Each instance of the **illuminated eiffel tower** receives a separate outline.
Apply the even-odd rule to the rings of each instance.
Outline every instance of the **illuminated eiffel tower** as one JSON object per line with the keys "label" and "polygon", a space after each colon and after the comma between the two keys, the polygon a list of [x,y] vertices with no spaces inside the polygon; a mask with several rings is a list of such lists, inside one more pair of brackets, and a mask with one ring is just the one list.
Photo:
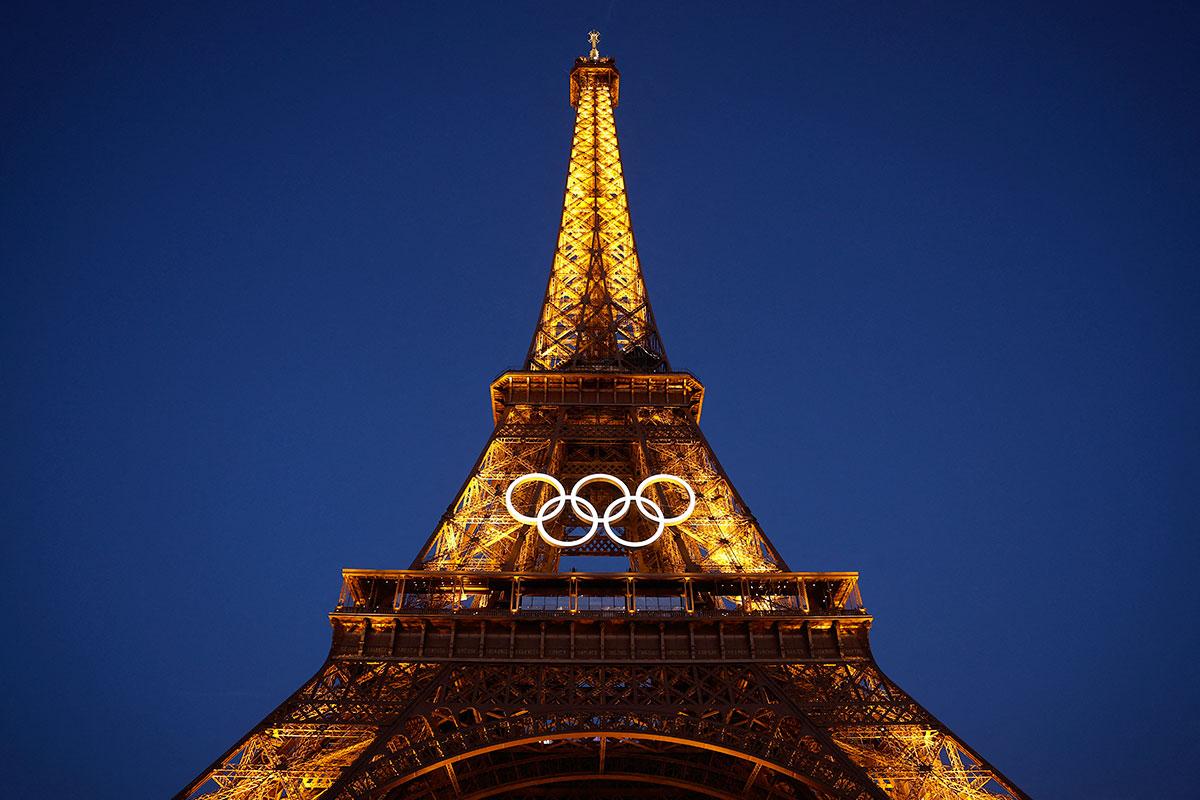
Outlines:
{"label": "illuminated eiffel tower", "polygon": [[594,31],[591,50],[569,73],[570,102],[577,109],[560,231],[541,314],[523,370],[504,373],[490,387],[496,430],[422,550],[408,570],[345,570],[329,656],[314,676],[184,788],[177,798],[577,798],[597,796],[755,798],[1025,798],[1023,793],[880,671],[868,646],[871,619],[861,604],[855,572],[791,572],[735,489],[699,429],[704,387],[692,374],[672,370],[652,315],[631,227],[613,114],[620,91],[614,60],[600,56]]}

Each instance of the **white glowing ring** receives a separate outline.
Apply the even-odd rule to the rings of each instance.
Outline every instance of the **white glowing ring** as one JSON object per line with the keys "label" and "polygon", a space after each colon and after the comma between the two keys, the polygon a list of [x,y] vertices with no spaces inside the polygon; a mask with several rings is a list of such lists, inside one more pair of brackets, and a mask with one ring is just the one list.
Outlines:
{"label": "white glowing ring", "polygon": [[[695,509],[696,501],[694,492],[687,482],[673,475],[659,474],[648,477],[640,483],[635,493],[631,494],[623,481],[615,476],[602,473],[591,474],[577,481],[569,494],[558,480],[544,473],[530,473],[513,480],[505,494],[505,504],[512,517],[523,524],[536,526],[541,537],[547,543],[561,547],[575,547],[585,544],[593,538],[602,523],[608,536],[625,547],[636,548],[648,546],[660,538],[666,526],[678,524],[689,518]],[[558,491],[558,495],[544,502],[535,516],[524,515],[516,510],[512,503],[513,491],[530,482],[545,482]],[[682,514],[667,518],[658,504],[644,495],[645,490],[659,483],[669,483],[682,489],[688,494],[688,505]],[[614,531],[610,523],[621,520],[635,503],[644,517],[657,524],[653,535],[642,541],[631,541],[623,538]],[[560,540],[550,535],[545,528],[545,522],[552,520],[561,514],[569,500],[575,517],[591,524],[588,532],[578,539]],[[611,502],[601,516],[592,503],[580,497],[579,492],[591,483],[606,483],[621,491],[622,496]]]}
{"label": "white glowing ring", "polygon": [[[527,525],[536,525],[539,534],[547,543],[561,547],[575,547],[586,543],[594,537],[598,530],[600,522],[595,507],[588,501],[568,495],[562,483],[552,476],[542,473],[529,473],[518,478],[511,483],[505,494],[505,502],[507,509],[514,519]],[[547,500],[539,509],[536,517],[527,516],[517,511],[512,502],[512,494],[518,488],[531,482],[542,482],[551,485],[559,494]],[[591,527],[582,538],[570,540],[560,540],[553,537],[544,527],[545,521],[556,518],[564,509],[569,498],[572,503],[572,508],[581,519],[591,522]]]}
{"label": "white glowing ring", "polygon": [[[657,474],[644,479],[637,488],[635,495],[641,511],[648,518],[665,525],[675,525],[686,521],[694,512],[696,504],[696,499],[693,489],[684,479],[668,474]],[[662,510],[654,503],[643,496],[645,489],[660,483],[667,483],[677,486],[685,491],[688,497],[688,504],[683,513],[673,517],[666,518],[662,517]],[[642,505],[643,502],[651,505],[655,512],[654,516],[647,512],[646,507]]]}
{"label": "white glowing ring", "polygon": [[505,496],[505,503],[508,511],[515,519],[527,525],[532,525],[538,523],[538,518],[526,516],[515,509],[512,503],[512,496],[515,490],[526,484],[534,482],[541,482],[548,483],[557,490],[561,498],[560,503],[565,505],[566,499],[566,491],[562,483],[552,476],[541,473],[528,473],[514,480],[507,489]]}
{"label": "white glowing ring", "polygon": [[[606,508],[604,523],[607,535],[618,543],[626,547],[635,548],[647,546],[655,542],[663,533],[665,526],[661,518],[661,509],[651,500],[638,496],[627,495],[615,500]],[[635,502],[642,514],[658,523],[654,534],[641,541],[633,541],[622,538],[609,526],[609,519],[615,507],[620,504],[624,507],[615,517],[611,517],[614,521],[621,518]],[[648,504],[657,514],[653,515],[647,514],[643,503]]]}

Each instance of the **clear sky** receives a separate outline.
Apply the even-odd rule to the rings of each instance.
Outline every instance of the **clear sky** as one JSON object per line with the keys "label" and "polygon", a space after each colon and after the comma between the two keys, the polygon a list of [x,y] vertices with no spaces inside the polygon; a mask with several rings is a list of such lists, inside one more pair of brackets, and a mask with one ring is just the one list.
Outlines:
{"label": "clear sky", "polygon": [[671,361],[707,383],[704,429],[739,489],[794,570],[859,569],[878,662],[897,681],[1036,798],[1183,797],[1194,791],[1200,699],[1195,679],[1200,462],[1200,276],[1200,12],[1190,3],[653,3],[195,4],[85,4],[8,2],[0,12],[3,491],[5,796],[166,797],[313,673],[324,658],[341,567],[404,568],[430,532],[490,433],[487,382],[524,356],[550,264],[571,129],[566,73],[593,26],[623,72],[618,120],[634,223],[650,293]]}

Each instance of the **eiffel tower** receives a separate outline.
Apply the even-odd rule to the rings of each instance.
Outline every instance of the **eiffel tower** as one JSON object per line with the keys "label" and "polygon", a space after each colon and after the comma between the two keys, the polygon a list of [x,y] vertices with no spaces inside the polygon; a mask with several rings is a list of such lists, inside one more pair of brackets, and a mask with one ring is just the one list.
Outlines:
{"label": "eiffel tower", "polygon": [[560,229],[542,309],[523,370],[506,372],[490,385],[495,431],[415,561],[406,570],[345,570],[328,657],[316,674],[183,789],[176,798],[418,798],[425,799],[637,797],[674,798],[1026,798],[1024,793],[888,678],[876,665],[867,640],[872,618],[862,605],[854,572],[793,572],[766,536],[698,428],[705,388],[694,375],[672,369],[652,313],[633,236],[614,120],[621,78],[612,58],[600,56],[595,31],[591,49],[569,72],[569,97],[576,114]]}

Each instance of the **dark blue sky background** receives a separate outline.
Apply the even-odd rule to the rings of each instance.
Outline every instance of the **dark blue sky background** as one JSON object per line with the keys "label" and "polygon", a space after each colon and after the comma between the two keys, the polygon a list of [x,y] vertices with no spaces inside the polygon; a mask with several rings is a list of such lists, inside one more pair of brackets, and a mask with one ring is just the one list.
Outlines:
{"label": "dark blue sky background", "polygon": [[2,715],[8,796],[159,797],[171,794],[312,673],[324,657],[341,567],[406,567],[461,482],[490,431],[486,384],[525,353],[552,254],[571,127],[565,75],[595,25],[624,73],[618,122],[642,264],[672,362],[707,382],[704,429],[743,494],[794,570],[859,569],[882,667],[1036,798],[1184,797],[1193,791],[1200,701],[1195,679],[1200,462],[1200,276],[1200,11],[1188,3],[813,3],[682,7],[676,4],[156,4],[111,6],[7,3],[0,14],[2,83],[3,583],[8,618]]}

